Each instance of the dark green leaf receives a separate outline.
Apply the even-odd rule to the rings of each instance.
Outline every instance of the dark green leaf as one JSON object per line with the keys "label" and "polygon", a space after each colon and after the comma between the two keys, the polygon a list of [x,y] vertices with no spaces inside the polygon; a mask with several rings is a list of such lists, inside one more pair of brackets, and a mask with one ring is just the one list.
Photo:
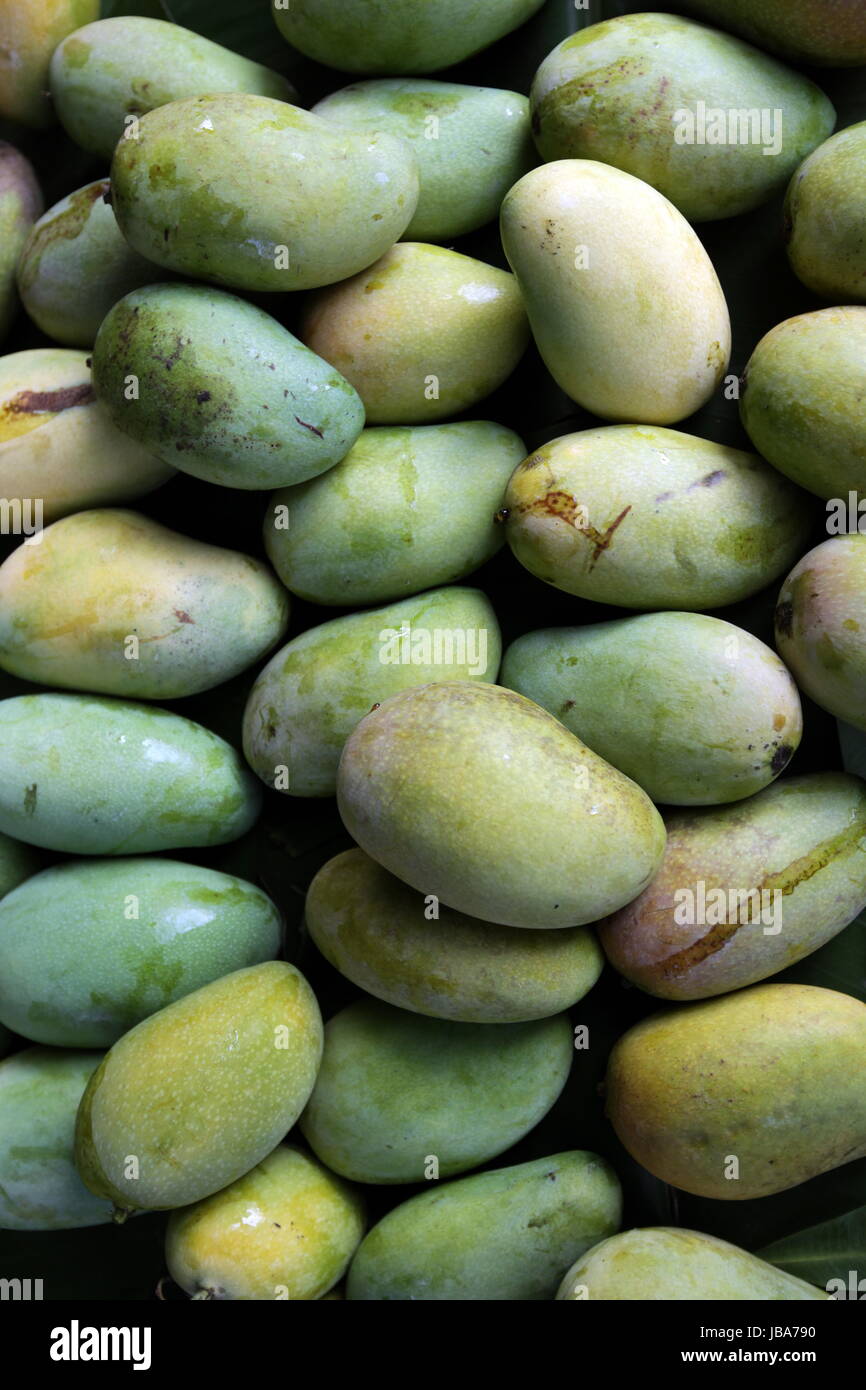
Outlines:
{"label": "dark green leaf", "polygon": [[795,1276],[820,1287],[826,1287],[830,1279],[842,1279],[847,1286],[853,1271],[855,1286],[866,1274],[866,1205],[837,1218],[811,1227],[773,1243],[756,1252],[764,1259]]}

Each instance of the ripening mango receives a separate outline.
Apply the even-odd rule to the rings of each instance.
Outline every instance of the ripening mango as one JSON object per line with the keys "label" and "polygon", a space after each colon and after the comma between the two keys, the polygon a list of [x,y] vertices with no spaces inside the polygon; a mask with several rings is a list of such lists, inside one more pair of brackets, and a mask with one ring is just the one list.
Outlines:
{"label": "ripening mango", "polygon": [[802,690],[826,710],[857,728],[866,728],[866,538],[859,532],[832,538],[807,553],[788,575],[781,589],[775,614],[776,644],[781,655]]}
{"label": "ripening mango", "polygon": [[54,118],[50,95],[49,64],[56,46],[68,33],[99,18],[101,0],[11,0],[4,0],[0,12],[0,117],[36,128],[48,127]]}
{"label": "ripening mango", "polygon": [[31,228],[43,209],[42,195],[32,165],[14,146],[4,141],[0,141],[0,343],[6,336],[18,306],[16,286],[16,267]]}

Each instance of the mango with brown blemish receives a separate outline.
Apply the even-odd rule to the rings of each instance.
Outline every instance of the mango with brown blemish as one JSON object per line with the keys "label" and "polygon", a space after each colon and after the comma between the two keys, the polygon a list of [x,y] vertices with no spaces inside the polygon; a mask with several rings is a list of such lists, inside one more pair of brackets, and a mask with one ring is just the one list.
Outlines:
{"label": "mango with brown blemish", "polygon": [[32,225],[43,209],[42,195],[32,165],[14,146],[4,141],[0,141],[0,343],[5,338],[17,309],[16,266]]}
{"label": "mango with brown blemish", "polygon": [[99,18],[100,0],[12,0],[4,0],[0,13],[0,117],[39,129],[49,126],[54,119],[49,90],[49,65],[56,46],[73,30]]}

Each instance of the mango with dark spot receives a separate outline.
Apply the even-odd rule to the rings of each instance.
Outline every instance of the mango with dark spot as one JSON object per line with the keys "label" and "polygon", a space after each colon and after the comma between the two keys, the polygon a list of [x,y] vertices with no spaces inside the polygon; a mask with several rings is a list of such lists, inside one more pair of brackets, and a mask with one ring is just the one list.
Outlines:
{"label": "mango with dark spot", "polygon": [[50,126],[55,118],[49,91],[49,64],[55,48],[71,31],[99,18],[100,0],[39,0],[38,4],[23,0],[4,0],[0,13],[0,117],[39,129]]}
{"label": "mango with dark spot", "polygon": [[827,140],[805,160],[791,180],[786,202],[787,252],[792,269],[805,285],[823,298],[837,304],[861,304],[866,302],[866,247],[863,239],[861,210],[866,187],[866,122],[858,122]]}
{"label": "mango with dark spot", "polygon": [[866,729],[866,536],[858,532],[833,538],[814,548],[799,561],[782,586],[776,611],[776,641],[780,654],[802,690],[813,700],[836,717],[860,729]]}
{"label": "mango with dark spot", "polygon": [[34,171],[29,161],[12,145],[0,140],[0,343],[5,338],[17,310],[16,266],[32,225],[43,209],[43,199]]}

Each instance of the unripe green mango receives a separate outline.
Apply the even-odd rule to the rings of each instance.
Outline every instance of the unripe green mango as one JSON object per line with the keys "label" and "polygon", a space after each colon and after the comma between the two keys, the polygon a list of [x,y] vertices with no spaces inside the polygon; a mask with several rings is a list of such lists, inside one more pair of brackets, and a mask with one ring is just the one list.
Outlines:
{"label": "unripe green mango", "polygon": [[258,816],[262,798],[260,786],[231,746],[199,724],[161,708],[92,696],[47,693],[0,700],[0,831],[34,845],[78,855],[122,855],[226,843],[246,833]]}
{"label": "unripe green mango", "polygon": [[68,1229],[103,1224],[111,1219],[111,1206],[87,1190],[73,1164],[73,1142],[76,1112],[88,1080],[101,1061],[101,1053],[29,1047],[0,1063],[0,1229],[35,1231]]}
{"label": "unripe green mango", "polygon": [[386,132],[410,141],[421,181],[418,205],[404,236],[411,241],[444,242],[468,233],[495,219],[507,190],[536,162],[530,132],[528,98],[516,92],[422,79],[400,78],[356,83],[326,97],[312,108],[315,114],[361,133]]}
{"label": "unripe green mango", "polygon": [[0,567],[0,668],[23,679],[58,687],[146,699],[173,699],[213,688],[257,662],[284,635],[289,615],[289,597],[266,565],[254,558],[182,536],[135,512],[109,509],[76,513],[41,531],[38,544],[22,543]]}
{"label": "unripe green mango", "polygon": [[355,847],[328,861],[314,877],[306,897],[305,924],[311,938],[328,961],[367,993],[405,1010],[437,1018],[472,1024],[517,1023],[561,1013],[587,994],[600,976],[604,958],[595,936],[584,927],[539,932],[495,925],[429,902]]}
{"label": "unripe green mango", "polygon": [[806,286],[824,298],[843,304],[866,302],[866,251],[862,230],[862,208],[866,190],[866,122],[860,122],[838,133],[815,150],[796,172],[790,184],[785,207],[788,258],[795,273]]}
{"label": "unripe green mango", "polygon": [[581,406],[604,419],[669,425],[686,418],[707,402],[721,382],[730,357],[731,331],[725,298],[710,259],[691,226],[663,195],[633,175],[592,160],[564,159],[528,172],[508,193],[500,210],[503,248],[520,285],[534,338],[545,364],[561,389]]}
{"label": "unripe green mango", "polygon": [[54,48],[71,31],[98,18],[101,0],[8,0],[4,0],[0,12],[0,117],[33,127],[44,128],[52,124],[54,117],[49,94],[49,65]]}
{"label": "unripe green mango", "polygon": [[361,395],[369,424],[424,424],[450,417],[477,404],[505,381],[518,364],[530,337],[516,277],[484,262],[441,247],[407,241],[392,247],[378,262],[346,282],[309,296],[300,334],[306,345],[344,374]]}
{"label": "unripe green mango", "polygon": [[641,786],[654,802],[682,805],[707,805],[740,800],[762,789],[782,771],[798,747],[802,733],[802,714],[796,686],[784,664],[770,648],[746,631],[713,617],[687,612],[665,612],[570,628],[544,629],[521,636],[506,650],[500,684],[519,692],[554,715],[587,746]]}
{"label": "unripe green mango", "polygon": [[548,713],[510,690],[477,682],[453,682],[418,687],[395,694],[363,718],[346,743],[338,773],[338,806],[347,829],[363,850],[406,883],[464,913],[503,925],[534,928],[570,927],[594,921],[630,901],[649,883],[664,854],[664,829],[660,816],[641,789],[589,750]]}
{"label": "unripe green mango", "polygon": [[661,1180],[698,1196],[726,1200],[745,1200],[782,1191],[866,1154],[866,1004],[842,993],[812,986],[769,984],[655,1014],[632,1028],[614,1046],[607,1072],[607,1113],[622,1143],[635,1159]]}
{"label": "unripe green mango", "polygon": [[857,66],[866,62],[866,14],[859,0],[808,0],[807,4],[792,4],[790,0],[679,0],[679,6],[692,12],[699,18],[719,23],[764,47],[809,64],[834,67]]}
{"label": "unripe green mango", "polygon": [[526,1135],[552,1107],[569,1077],[574,1042],[567,1014],[523,1023],[475,1025],[425,1017],[367,998],[344,1009],[325,1025],[323,1061],[299,1128],[320,1160],[345,1177],[372,1184],[420,1183],[433,1176],[447,1177],[487,1162]]}
{"label": "unripe green mango", "polygon": [[[265,784],[295,796],[334,796],[341,752],[354,727],[373,705],[403,689],[437,681],[496,680],[501,652],[499,628],[492,606],[481,591],[449,586],[381,609],[362,611],[309,629],[283,647],[263,669],[252,688],[244,714],[243,737],[245,757]],[[0,611],[2,615],[2,571],[0,567]]]}
{"label": "unripe green mango", "polygon": [[833,131],[835,110],[823,92],[806,78],[732,36],[671,14],[640,13],[623,15],[583,29],[563,40],[546,58],[536,73],[531,92],[533,130],[539,151],[546,162],[567,158],[600,160],[642,179],[658,190],[693,223],[749,212],[782,189],[801,160]]}
{"label": "unripe green mango", "polygon": [[50,71],[51,91],[57,114],[68,134],[82,148],[109,159],[119,139],[129,132],[132,139],[136,128],[126,118],[137,117],[170,102],[214,93],[237,92],[292,102],[297,94],[283,76],[180,25],[142,16],[126,15],[89,23],[68,36],[54,51]]}
{"label": "unripe green mango", "polygon": [[558,1301],[608,1300],[675,1301],[789,1301],[828,1300],[827,1293],[716,1237],[683,1228],[657,1227],[631,1230],[612,1236],[585,1253],[567,1272],[556,1296]]}
{"label": "unripe green mango", "polygon": [[314,288],[348,278],[377,260],[401,236],[414,213],[419,191],[417,168],[407,143],[390,135],[362,136],[338,127],[286,102],[239,94],[218,94],[172,102],[142,117],[136,138],[119,142],[111,165],[112,203],[122,233],[138,252],[157,264],[189,276],[244,290],[285,291]]}
{"label": "unripe green mango", "polygon": [[170,1277],[193,1297],[223,1300],[318,1300],[343,1276],[366,1228],[362,1195],[295,1146],[280,1145],[252,1170],[227,1187],[191,1207],[172,1212],[166,1231],[166,1254]]}
{"label": "unripe green mango", "polygon": [[32,165],[14,146],[4,141],[0,141],[0,343],[6,337],[17,309],[16,266],[32,225],[43,209],[42,195]]}
{"label": "unripe green mango", "polygon": [[87,1187],[122,1210],[175,1208],[195,1203],[242,1177],[270,1153],[295,1122],[310,1094],[321,1058],[322,1022],[316,999],[303,975],[289,963],[273,961],[239,970],[210,983],[143,1020],[112,1047],[89,1082],[78,1111],[75,1142],[75,1163]]}
{"label": "unripe green mango", "polygon": [[0,900],[4,897],[38,870],[40,866],[38,857],[30,846],[0,833]]}
{"label": "unripe green mango", "polygon": [[758,452],[773,466],[802,487],[823,498],[846,497],[850,489],[866,494],[866,398],[863,391],[863,363],[866,352],[866,307],[846,305],[799,315],[780,323],[761,339],[749,360],[742,379],[740,410],[742,422]]}
{"label": "unripe green mango", "polygon": [[776,641],[780,654],[802,690],[830,713],[862,730],[866,725],[866,535],[855,533],[835,537],[814,548],[798,562],[782,586],[775,615]]}
{"label": "unripe green mango", "polygon": [[615,1232],[621,1220],[621,1193],[616,1175],[606,1160],[586,1151],[571,1151],[465,1178],[417,1195],[390,1212],[366,1235],[350,1267],[347,1290],[349,1300],[523,1301],[552,1300],[564,1268],[587,1248]]}
{"label": "unripe green mango", "polygon": [[69,862],[35,875],[0,902],[0,1020],[26,1038],[63,1047],[108,1047],[139,1021],[181,997],[230,972],[274,958],[281,946],[281,921],[278,909],[260,889],[239,878],[195,865],[157,858]]}
{"label": "unripe green mango", "polygon": [[274,567],[289,591],[320,605],[380,604],[463,578],[493,556],[504,545],[505,534],[494,518],[502,505],[509,476],[525,454],[524,442],[509,429],[484,420],[430,426],[365,429],[346,457],[325,475],[272,496],[264,529],[265,548]]}
{"label": "unripe green mango", "polygon": [[610,426],[562,436],[540,447],[516,468],[506,492],[507,539],[517,559],[537,578],[583,598],[633,608],[688,610],[719,607],[746,598],[779,578],[802,551],[813,526],[807,499],[755,455],[672,430],[640,426]]}

